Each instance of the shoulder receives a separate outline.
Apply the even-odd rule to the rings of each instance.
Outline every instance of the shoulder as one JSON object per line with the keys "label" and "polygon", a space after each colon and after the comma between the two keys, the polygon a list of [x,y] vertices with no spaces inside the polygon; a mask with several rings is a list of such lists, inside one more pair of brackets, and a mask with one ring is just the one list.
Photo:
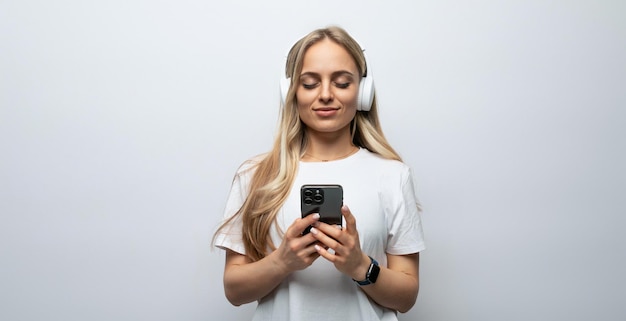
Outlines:
{"label": "shoulder", "polygon": [[250,158],[241,163],[237,169],[233,178],[233,185],[237,185],[241,186],[245,190],[252,180],[258,166],[263,160],[267,154],[261,154]]}
{"label": "shoulder", "polygon": [[374,169],[381,174],[386,176],[390,175],[397,174],[401,176],[410,175],[411,170],[409,166],[403,162],[398,160],[391,159],[385,158],[378,154],[372,152],[366,149],[362,149],[361,156],[361,161],[364,166],[371,167],[372,171]]}
{"label": "shoulder", "polygon": [[378,154],[365,150],[363,153],[361,163],[358,165],[360,173],[365,174],[377,184],[383,194],[394,194],[401,193],[402,190],[413,185],[413,175],[410,166],[403,162],[398,160],[384,158]]}
{"label": "shoulder", "polygon": [[259,154],[248,159],[241,163],[236,172],[236,176],[248,176],[252,174],[257,167],[265,158],[267,154]]}

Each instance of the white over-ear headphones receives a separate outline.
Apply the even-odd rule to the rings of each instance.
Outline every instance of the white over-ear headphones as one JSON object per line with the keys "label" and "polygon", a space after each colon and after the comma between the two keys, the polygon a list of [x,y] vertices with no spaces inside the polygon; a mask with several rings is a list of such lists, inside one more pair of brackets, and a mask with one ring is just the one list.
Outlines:
{"label": "white over-ear headphones", "polygon": [[[363,76],[360,81],[357,102],[357,111],[369,111],[373,103],[374,95],[374,84],[372,72],[370,67],[365,58],[366,64],[366,70]],[[280,94],[281,100],[283,104],[286,102],[287,96],[291,83],[291,79],[286,77],[284,72],[280,80]]]}

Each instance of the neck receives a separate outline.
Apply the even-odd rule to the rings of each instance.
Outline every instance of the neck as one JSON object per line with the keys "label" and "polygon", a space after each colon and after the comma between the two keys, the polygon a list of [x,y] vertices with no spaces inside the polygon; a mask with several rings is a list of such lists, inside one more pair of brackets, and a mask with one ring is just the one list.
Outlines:
{"label": "neck", "polygon": [[314,133],[310,133],[308,136],[308,145],[304,155],[302,158],[303,161],[329,161],[343,159],[355,153],[359,149],[352,143],[349,131],[347,134],[335,135],[322,135]]}

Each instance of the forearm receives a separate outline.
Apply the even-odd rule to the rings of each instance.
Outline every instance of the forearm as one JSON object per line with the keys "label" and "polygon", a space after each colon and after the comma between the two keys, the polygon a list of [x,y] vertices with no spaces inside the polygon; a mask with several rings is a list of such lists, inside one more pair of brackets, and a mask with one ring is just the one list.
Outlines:
{"label": "forearm", "polygon": [[[380,305],[392,309],[402,312],[408,311],[415,303],[419,287],[419,253],[402,255],[387,254],[387,267],[380,266],[380,271],[375,283],[362,286],[362,290],[373,300]],[[323,223],[316,224],[315,228],[311,228],[311,234],[315,235],[316,239],[330,249],[334,250],[333,254],[321,246],[315,246],[318,253],[326,259],[334,264],[337,269],[356,280],[365,280],[372,260],[360,250],[360,243],[354,217],[345,205],[342,210],[347,226],[341,230]]]}
{"label": "forearm", "polygon": [[278,248],[259,261],[252,262],[244,255],[228,250],[226,256],[226,263],[224,275],[224,286],[227,299],[234,305],[240,305],[258,300],[266,296],[273,290],[291,273],[309,267],[319,256],[313,244],[317,241],[311,232],[303,236],[301,232],[307,227],[315,223],[319,218],[319,214],[313,214],[301,219],[296,219],[292,225],[286,231],[283,240]]}
{"label": "forearm", "polygon": [[415,303],[417,297],[419,286],[419,281],[417,277],[410,275],[381,266],[379,275],[376,283],[360,287],[373,301],[382,306],[404,313],[411,309]]}
{"label": "forearm", "polygon": [[288,273],[275,262],[275,252],[273,252],[261,260],[254,262],[247,262],[247,259],[235,253],[229,253],[228,256],[239,256],[226,261],[229,262],[225,268],[224,277],[224,286],[226,296],[230,303],[236,306],[256,301],[267,295],[282,282]]}

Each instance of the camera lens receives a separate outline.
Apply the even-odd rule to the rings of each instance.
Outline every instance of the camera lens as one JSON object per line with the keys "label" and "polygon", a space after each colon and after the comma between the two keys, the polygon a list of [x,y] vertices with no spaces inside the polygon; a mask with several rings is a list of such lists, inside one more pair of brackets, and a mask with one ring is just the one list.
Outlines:
{"label": "camera lens", "polygon": [[321,203],[323,200],[323,196],[320,194],[315,194],[314,197],[315,202],[317,203]]}
{"label": "camera lens", "polygon": [[303,196],[310,197],[313,195],[313,191],[308,189],[306,189],[303,194],[305,195]]}
{"label": "camera lens", "polygon": [[309,197],[305,197],[304,199],[304,203],[307,205],[309,205],[313,203],[313,199]]}

